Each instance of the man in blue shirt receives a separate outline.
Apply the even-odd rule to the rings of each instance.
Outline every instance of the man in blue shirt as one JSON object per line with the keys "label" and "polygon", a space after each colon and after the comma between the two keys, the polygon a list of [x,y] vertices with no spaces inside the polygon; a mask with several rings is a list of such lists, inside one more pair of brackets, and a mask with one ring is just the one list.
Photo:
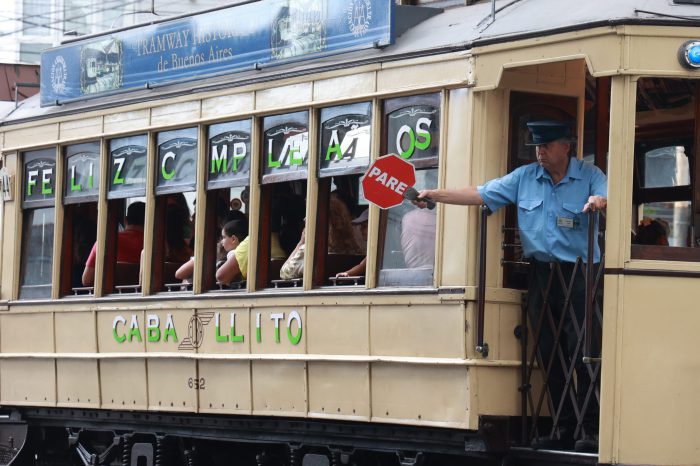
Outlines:
{"label": "man in blue shirt", "polygon": [[[603,211],[607,203],[607,179],[600,169],[570,156],[572,142],[569,124],[553,121],[528,122],[528,127],[532,134],[532,143],[527,144],[536,147],[537,162],[521,167],[506,175],[477,187],[425,190],[419,192],[419,198],[428,198],[438,202],[461,205],[486,205],[492,212],[508,204],[517,205],[518,223],[524,256],[530,261],[528,312],[532,328],[536,329],[539,322],[543,319],[538,347],[544,366],[554,357],[547,385],[554,411],[562,404],[559,420],[560,429],[548,438],[535,439],[533,446],[544,448],[569,448],[572,442],[576,423],[575,411],[569,396],[565,392],[565,372],[570,362],[563,368],[554,346],[556,331],[543,314],[543,292],[546,288],[551,271],[550,262],[559,262],[567,284],[575,268],[574,264],[579,256],[587,261],[588,227],[588,211]],[[559,346],[568,358],[576,360],[576,381],[579,409],[581,409],[590,383],[588,368],[581,362],[582,352],[577,346],[579,340],[573,321],[567,318],[562,329]],[[582,431],[576,444],[576,449],[582,451],[598,450],[594,437],[597,432],[597,401],[589,400]],[[580,267],[573,284],[571,302],[580,328],[584,325],[585,303],[585,281]],[[550,289],[549,304],[554,322],[558,323],[565,306],[565,292],[559,280],[555,279]],[[594,247],[594,263],[600,263],[600,252],[597,242]],[[414,201],[419,207],[426,207],[426,202]]]}

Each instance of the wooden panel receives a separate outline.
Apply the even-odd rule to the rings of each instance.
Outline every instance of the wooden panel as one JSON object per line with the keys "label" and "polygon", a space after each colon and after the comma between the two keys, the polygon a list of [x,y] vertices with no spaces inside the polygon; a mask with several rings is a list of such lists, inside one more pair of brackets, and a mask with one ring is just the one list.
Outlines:
{"label": "wooden panel", "polygon": [[35,146],[50,143],[58,140],[59,130],[58,124],[49,124],[47,125],[37,126],[9,131],[6,133],[5,140],[5,147],[25,147],[31,145]]}
{"label": "wooden panel", "polygon": [[307,310],[307,323],[306,327],[308,352],[313,354],[369,355],[369,309],[365,306],[346,306],[342,307],[310,306]]}
{"label": "wooden panel", "polygon": [[[306,332],[302,325],[305,321],[305,310],[300,307],[278,307],[276,308],[259,308],[251,312],[250,319],[251,353],[294,354],[304,354],[306,346]],[[301,331],[301,338],[297,344],[293,344],[289,337],[287,330],[291,312],[296,312],[301,318],[302,326]],[[279,319],[279,343],[277,340],[277,335],[275,327],[275,320],[271,319],[275,315],[280,315],[283,317]],[[291,326],[292,337],[296,337],[300,329],[296,321],[292,321]],[[260,316],[260,329],[261,341],[257,342],[256,333],[257,319],[258,313]]]}
{"label": "wooden panel", "polygon": [[308,364],[309,390],[309,414],[324,417],[350,418],[369,421],[370,417],[370,396],[369,363],[359,363],[312,362]]}
{"label": "wooden panel", "polygon": [[150,111],[147,109],[113,114],[104,116],[104,129],[105,133],[115,133],[120,132],[133,131],[147,128],[150,124]]}
{"label": "wooden panel", "polygon": [[145,410],[147,406],[147,396],[146,367],[144,359],[112,359],[100,361],[100,383],[102,404],[102,408],[114,409]]}
{"label": "wooden panel", "polygon": [[199,119],[200,115],[200,101],[190,101],[192,102],[187,102],[168,105],[153,108],[151,112],[151,124],[154,126],[171,126]]}
{"label": "wooden panel", "polygon": [[[150,410],[196,412],[197,390],[193,381],[197,376],[195,360],[161,359],[149,359],[147,363],[148,375],[148,398]],[[192,378],[191,388],[189,382]]]}
{"label": "wooden panel", "polygon": [[13,359],[0,361],[0,403],[7,404],[49,406],[54,406],[56,401],[55,362],[51,359]]}
{"label": "wooden panel", "polygon": [[56,362],[57,378],[57,402],[58,406],[63,406],[89,408],[100,408],[99,397],[98,364],[97,360],[83,359],[77,360],[59,360]]}
{"label": "wooden panel", "polygon": [[352,97],[359,95],[375,93],[376,85],[376,74],[373,72],[368,72],[355,75],[338,77],[315,81],[313,91],[313,97],[314,101],[322,101]]}
{"label": "wooden panel", "polygon": [[210,98],[202,100],[202,118],[213,118],[224,117],[230,115],[235,115],[252,111],[254,108],[254,93],[250,92]]}
{"label": "wooden panel", "polygon": [[374,421],[385,422],[389,421],[415,423],[430,422],[459,427],[468,427],[467,422],[469,391],[469,373],[467,367],[452,367],[375,364],[371,368],[372,417]]}
{"label": "wooden panel", "polygon": [[55,315],[56,337],[56,352],[92,353],[97,351],[96,340],[95,315],[91,312],[57,312]]}
{"label": "wooden panel", "polygon": [[98,347],[100,352],[144,352],[146,347],[145,318],[145,313],[142,311],[128,311],[126,310],[122,312],[103,311],[97,312],[97,327]]}
{"label": "wooden panel", "polygon": [[310,83],[298,84],[271,88],[266,90],[258,91],[256,98],[256,110],[271,110],[300,104],[310,102],[312,98],[312,87]]}
{"label": "wooden panel", "polygon": [[370,311],[370,342],[372,355],[384,355],[430,357],[465,357],[465,314],[460,305],[442,305],[438,306],[417,305],[413,306],[373,306]]}
{"label": "wooden panel", "polygon": [[[477,379],[477,384],[475,397],[478,402],[478,415],[494,415],[515,416],[520,414],[521,396],[517,389],[521,375],[520,367],[478,367],[471,370],[478,372],[472,380]],[[541,378],[538,374],[533,374],[533,381],[535,388],[533,395],[534,398],[539,395],[538,385]]]}
{"label": "wooden panel", "polygon": [[[198,310],[198,314],[202,315],[208,313],[213,316],[208,325],[204,326],[203,333],[204,338],[202,344],[198,349],[198,353],[232,354],[246,354],[250,352],[251,341],[255,340],[255,332],[251,333],[250,320],[250,313],[248,309],[242,308],[230,308],[224,309]],[[235,313],[234,326],[235,324],[235,334],[233,339],[231,335],[232,317]],[[219,316],[219,341],[217,341],[217,328],[216,330],[217,313]],[[242,338],[242,342],[238,340]]]}
{"label": "wooden panel", "polygon": [[297,416],[306,416],[307,410],[306,377],[306,366],[303,362],[252,361],[253,389],[253,414],[258,415]]}
{"label": "wooden panel", "polygon": [[145,313],[145,319],[141,327],[144,340],[146,344],[146,351],[151,352],[194,352],[202,340],[202,331],[210,323],[208,314],[197,321],[194,310],[190,309],[183,310],[170,310]]}
{"label": "wooden panel", "polygon": [[[453,83],[466,83],[469,69],[467,59],[456,61],[424,64],[405,67],[400,67],[385,69],[378,72],[377,79],[377,90],[380,92],[386,92],[431,86],[438,86]],[[440,72],[435,72],[438,67]]]}
{"label": "wooden panel", "polygon": [[239,414],[252,414],[251,370],[249,361],[208,361],[204,360],[199,362],[199,378],[204,380],[204,388],[200,388],[199,394],[200,404],[200,412]]}
{"label": "wooden panel", "polygon": [[7,314],[0,316],[0,350],[3,352],[15,353],[26,352],[54,352],[53,317],[52,313],[45,313],[19,314]]}
{"label": "wooden panel", "polygon": [[102,117],[96,117],[84,119],[61,122],[59,129],[59,136],[61,140],[75,139],[93,135],[99,136],[102,132]]}

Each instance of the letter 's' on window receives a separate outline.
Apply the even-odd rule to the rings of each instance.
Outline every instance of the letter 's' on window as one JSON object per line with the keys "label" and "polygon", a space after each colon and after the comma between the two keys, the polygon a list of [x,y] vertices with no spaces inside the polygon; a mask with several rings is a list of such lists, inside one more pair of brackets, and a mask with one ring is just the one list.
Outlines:
{"label": "letter 's' on window", "polygon": [[[382,212],[380,223],[379,286],[407,286],[432,285],[435,256],[436,219],[435,210],[419,209],[407,202]],[[414,165],[416,169],[416,190],[437,188],[440,126],[440,94],[431,94],[386,100],[384,104],[384,120],[386,131],[386,140],[384,153],[395,153]]]}
{"label": "letter 's' on window", "polygon": [[51,298],[53,251],[54,237],[56,154],[54,149],[41,150],[22,153],[23,174],[22,217],[23,226],[22,233],[22,248],[19,297],[23,299]]}

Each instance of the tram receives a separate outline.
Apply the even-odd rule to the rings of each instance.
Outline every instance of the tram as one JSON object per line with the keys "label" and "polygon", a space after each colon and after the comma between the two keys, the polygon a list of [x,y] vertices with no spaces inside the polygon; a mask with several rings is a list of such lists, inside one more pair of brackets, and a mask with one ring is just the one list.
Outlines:
{"label": "tram", "polygon": [[[700,6],[689,0],[515,0],[479,1],[442,8],[395,5],[391,0],[260,0],[68,42],[43,54],[41,95],[25,100],[0,121],[2,201],[0,205],[0,464],[169,465],[264,465],[699,464],[700,368],[697,338],[700,265],[700,164],[694,161],[699,137]],[[523,310],[528,264],[522,257],[514,207],[490,214],[477,207],[446,206],[421,211],[409,203],[383,210],[365,200],[360,180],[372,160],[392,152],[415,165],[417,189],[479,185],[534,160],[525,123],[543,119],[569,121],[577,137],[573,155],[603,169],[608,178],[608,208],[588,241],[600,241],[606,251],[597,274],[587,274],[586,286],[603,299],[577,326],[593,384],[585,393],[567,365],[566,394],[576,405],[576,435],[582,435],[586,412],[596,412],[595,450],[533,449],[533,438],[556,435],[560,409],[545,388],[549,363],[536,357],[535,329]],[[84,86],[93,73],[88,51],[108,41],[113,47],[104,87]],[[229,221],[248,224],[235,249],[227,249]],[[234,257],[238,268],[233,279],[218,279],[217,268]],[[142,240],[136,247],[121,240],[129,230]]]}

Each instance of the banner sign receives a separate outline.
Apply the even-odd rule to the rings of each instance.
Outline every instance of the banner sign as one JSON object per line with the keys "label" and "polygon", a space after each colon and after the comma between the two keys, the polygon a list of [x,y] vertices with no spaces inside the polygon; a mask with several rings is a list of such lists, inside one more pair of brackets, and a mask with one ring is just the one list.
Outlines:
{"label": "banner sign", "polygon": [[146,192],[147,149],[148,139],[146,134],[114,139],[109,141],[110,155],[109,190],[107,195],[108,199],[116,199],[145,196]]}
{"label": "banner sign", "polygon": [[43,149],[41,150],[26,152],[23,155],[24,175],[22,205],[23,208],[29,208],[53,206],[55,197],[56,157],[55,149]]}
{"label": "banner sign", "polygon": [[249,185],[251,159],[250,155],[251,133],[252,120],[248,119],[239,121],[229,122],[211,125],[208,129],[208,166],[207,189],[216,189]]}
{"label": "banner sign", "polygon": [[47,106],[76,99],[82,99],[146,87],[157,84],[201,78],[205,76],[259,68],[263,66],[311,58],[315,55],[329,55],[357,49],[393,44],[393,18],[394,0],[262,0],[245,4],[75,42],[43,52],[41,58],[41,106]]}
{"label": "banner sign", "polygon": [[305,179],[307,175],[309,140],[309,113],[306,111],[270,116],[263,118],[263,173],[262,180],[263,184],[301,179]]}
{"label": "banner sign", "polygon": [[64,150],[66,159],[67,169],[65,173],[64,200],[66,204],[85,202],[97,200],[99,191],[99,178],[100,142],[96,141],[92,142],[66,146]]}
{"label": "banner sign", "polygon": [[196,127],[157,133],[157,146],[158,160],[156,186],[156,194],[161,194],[194,191],[196,184],[196,169],[198,154],[198,131]]}
{"label": "banner sign", "polygon": [[324,177],[364,173],[369,163],[371,147],[371,102],[360,103],[321,109],[320,116],[321,123],[320,140],[319,176]]}

